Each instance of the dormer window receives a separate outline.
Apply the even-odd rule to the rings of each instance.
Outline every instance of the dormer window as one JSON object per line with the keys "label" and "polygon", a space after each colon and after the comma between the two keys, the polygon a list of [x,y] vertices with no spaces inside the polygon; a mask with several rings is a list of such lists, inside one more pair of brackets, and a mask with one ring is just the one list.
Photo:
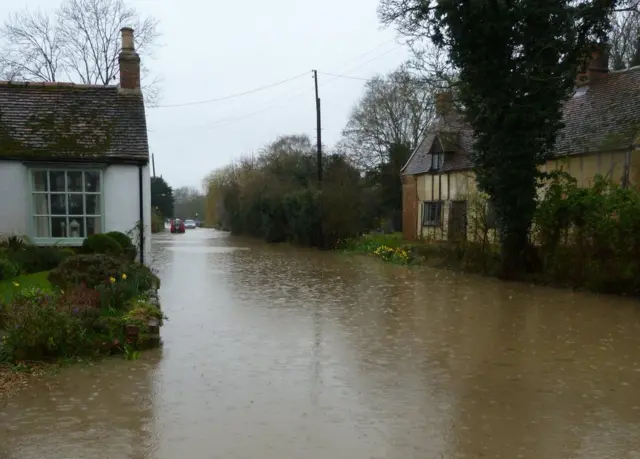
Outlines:
{"label": "dormer window", "polygon": [[437,152],[439,153],[433,153],[432,156],[431,170],[436,171],[440,170],[443,164],[444,156],[445,155],[441,152]]}

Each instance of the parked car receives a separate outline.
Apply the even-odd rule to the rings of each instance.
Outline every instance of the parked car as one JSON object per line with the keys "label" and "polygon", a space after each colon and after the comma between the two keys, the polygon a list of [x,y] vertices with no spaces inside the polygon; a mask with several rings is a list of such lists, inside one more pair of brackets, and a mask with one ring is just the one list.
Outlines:
{"label": "parked car", "polygon": [[185,226],[184,222],[179,219],[175,219],[171,220],[170,232],[173,233],[185,233]]}
{"label": "parked car", "polygon": [[188,219],[186,221],[185,219],[184,225],[186,229],[195,229],[196,227],[196,223],[194,220]]}

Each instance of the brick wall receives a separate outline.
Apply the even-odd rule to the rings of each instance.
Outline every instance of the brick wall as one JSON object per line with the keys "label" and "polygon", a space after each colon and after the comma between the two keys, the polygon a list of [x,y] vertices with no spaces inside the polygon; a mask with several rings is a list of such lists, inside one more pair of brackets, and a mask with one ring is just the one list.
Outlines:
{"label": "brick wall", "polygon": [[403,186],[403,194],[402,225],[404,238],[408,240],[417,240],[418,214],[417,180],[416,176],[403,176],[402,180]]}

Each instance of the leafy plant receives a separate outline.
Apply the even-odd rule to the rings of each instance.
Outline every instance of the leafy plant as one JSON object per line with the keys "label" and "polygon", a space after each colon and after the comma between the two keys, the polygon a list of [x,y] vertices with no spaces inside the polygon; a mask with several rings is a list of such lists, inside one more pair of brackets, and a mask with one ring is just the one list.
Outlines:
{"label": "leafy plant", "polygon": [[10,259],[22,269],[27,274],[50,270],[56,267],[67,258],[75,254],[73,250],[68,248],[50,247],[44,247],[29,245],[25,245],[14,249],[10,249],[7,253]]}
{"label": "leafy plant", "polygon": [[0,247],[5,248],[11,250],[18,250],[23,248],[29,244],[22,236],[12,235],[0,240]]}
{"label": "leafy plant", "polygon": [[112,231],[104,234],[108,236],[117,241],[122,248],[125,255],[131,261],[135,260],[137,251],[136,247],[133,242],[131,237],[124,233],[117,231]]}
{"label": "leafy plant", "polygon": [[16,298],[5,314],[4,318],[8,333],[4,341],[4,345],[15,360],[41,359],[61,355],[71,356],[86,350],[90,343],[88,330],[80,319],[71,315],[59,311],[55,296],[43,295],[34,298]]}
{"label": "leafy plant", "polygon": [[20,266],[11,260],[7,255],[0,253],[0,280],[7,280],[11,279],[20,274]]}
{"label": "leafy plant", "polygon": [[103,283],[111,278],[117,278],[121,276],[125,269],[122,259],[110,255],[100,254],[80,254],[66,259],[57,267],[50,272],[49,277],[49,281],[54,285],[64,290],[83,284],[90,288],[94,288]]}
{"label": "leafy plant", "polygon": [[100,233],[89,236],[83,241],[82,248],[82,252],[86,254],[101,254],[114,255],[118,256],[123,254],[124,252],[123,246],[115,239],[109,235]]}

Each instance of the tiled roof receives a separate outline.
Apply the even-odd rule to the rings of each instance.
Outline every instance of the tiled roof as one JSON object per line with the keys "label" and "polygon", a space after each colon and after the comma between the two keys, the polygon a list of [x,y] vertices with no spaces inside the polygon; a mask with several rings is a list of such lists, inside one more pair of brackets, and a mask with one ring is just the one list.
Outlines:
{"label": "tiled roof", "polygon": [[559,155],[590,153],[600,151],[610,151],[629,147],[640,132],[640,66],[622,71],[611,72],[589,86],[586,91],[580,90],[567,102],[563,110],[565,127],[558,133],[555,152]]}
{"label": "tiled roof", "polygon": [[[557,134],[556,147],[556,154],[560,156],[619,150],[630,147],[640,132],[640,67],[634,67],[630,69],[608,73],[585,88],[578,89],[571,99],[567,101],[563,108],[564,128]],[[403,170],[402,175],[414,175],[428,172],[430,161],[429,151],[438,132],[455,130],[456,127],[440,121],[427,134]],[[468,124],[462,122],[457,125],[460,150],[450,157],[450,162],[445,161],[440,171],[468,169],[472,166],[470,155],[473,150],[473,132]]]}
{"label": "tiled roof", "polygon": [[445,116],[438,116],[433,125],[415,150],[402,171],[402,175],[414,175],[428,172],[431,164],[431,155],[430,153],[434,140],[439,140],[443,148],[448,151],[454,151],[454,155],[447,155],[440,171],[450,170],[454,170],[471,167],[469,157],[467,153],[472,150],[473,140],[472,135],[472,131],[467,123],[458,115],[454,112],[451,113]]}
{"label": "tiled roof", "polygon": [[49,159],[106,158],[114,160],[147,160],[149,156],[145,111],[142,95],[138,92],[122,91],[116,86],[79,85],[68,83],[30,83],[0,82],[0,158]]}

